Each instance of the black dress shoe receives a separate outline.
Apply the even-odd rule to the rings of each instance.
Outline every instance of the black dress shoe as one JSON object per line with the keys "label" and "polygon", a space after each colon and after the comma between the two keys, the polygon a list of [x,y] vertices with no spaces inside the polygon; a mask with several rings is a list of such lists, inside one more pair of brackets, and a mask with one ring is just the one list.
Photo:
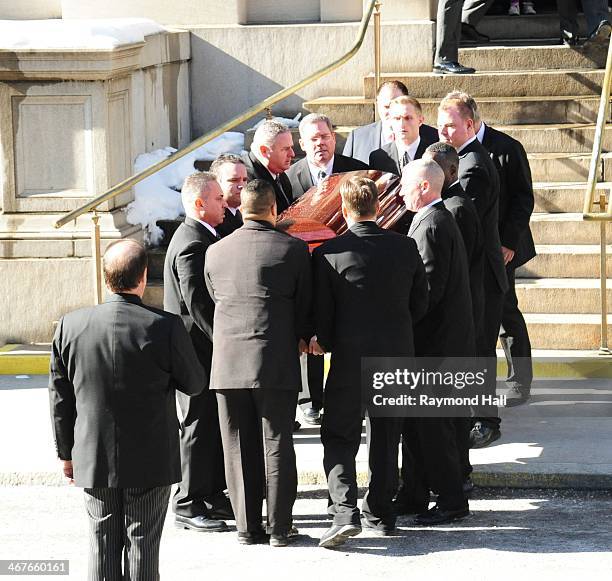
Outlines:
{"label": "black dress shoe", "polygon": [[243,545],[266,544],[269,542],[269,535],[262,529],[256,531],[238,532],[238,542]]}
{"label": "black dress shoe", "polygon": [[225,505],[217,506],[208,511],[207,516],[212,519],[217,520],[235,520],[235,516],[232,508],[230,502]]}
{"label": "black dress shoe", "polygon": [[391,536],[395,531],[395,524],[380,522],[375,524],[369,521],[364,517],[361,518],[361,523],[363,530],[373,533],[379,536]]}
{"label": "black dress shoe", "polygon": [[507,392],[504,394],[506,397],[506,402],[505,407],[514,407],[522,404],[529,400],[530,396],[530,388],[521,388],[514,386],[509,388]]}
{"label": "black dress shoe", "polygon": [[413,522],[418,525],[429,526],[444,524],[463,518],[469,515],[469,511],[468,507],[456,510],[449,510],[441,509],[436,505],[425,513],[418,515]]}
{"label": "black dress shoe", "polygon": [[474,68],[464,66],[457,62],[442,62],[434,64],[433,68],[433,72],[439,74],[472,74],[476,72]]}
{"label": "black dress shoe", "polygon": [[480,422],[476,422],[470,433],[469,440],[471,448],[477,449],[486,447],[501,437],[500,429],[492,428]]}
{"label": "black dress shoe", "polygon": [[201,515],[193,517],[188,517],[179,515],[175,515],[175,526],[178,528],[193,530],[200,532],[224,532],[228,530],[226,523],[222,520],[217,520],[209,518],[206,516]]}
{"label": "black dress shoe", "polygon": [[461,23],[461,41],[468,41],[478,43],[486,43],[490,42],[490,37],[478,31],[475,27],[471,25],[466,23]]}
{"label": "black dress shoe", "polygon": [[590,34],[585,43],[585,46],[590,46],[607,47],[612,31],[612,26],[609,21],[603,20],[594,31]]}
{"label": "black dress shoe", "polygon": [[310,407],[303,411],[304,421],[311,425],[321,425],[321,417],[320,410],[315,407]]}
{"label": "black dress shoe", "polygon": [[361,526],[354,524],[349,524],[345,525],[333,525],[321,536],[318,547],[331,548],[344,544],[348,538],[358,535],[362,532]]}
{"label": "black dress shoe", "polygon": [[574,47],[578,46],[579,42],[579,35],[563,30],[561,33],[561,43],[566,46],[570,47]]}

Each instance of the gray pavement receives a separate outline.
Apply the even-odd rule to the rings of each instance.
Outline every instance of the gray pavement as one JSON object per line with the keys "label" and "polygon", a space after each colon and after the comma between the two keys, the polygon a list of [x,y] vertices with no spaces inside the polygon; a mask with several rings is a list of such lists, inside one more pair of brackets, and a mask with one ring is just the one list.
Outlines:
{"label": "gray pavement", "polygon": [[[294,511],[294,520],[302,535],[288,548],[238,545],[235,532],[219,533],[200,533],[175,529],[169,514],[162,539],[161,578],[169,581],[259,579],[309,580],[412,579],[536,579],[541,580],[608,579],[612,566],[612,498],[609,493],[529,490],[477,489],[469,517],[451,526],[432,528],[414,527],[408,517],[400,518],[397,536],[379,537],[364,533],[335,550],[317,548],[318,538],[331,522],[325,518],[326,492],[321,488],[301,487]],[[73,487],[19,486],[0,488],[2,523],[0,527],[0,559],[69,559],[70,575],[62,578],[81,581],[86,580],[87,529],[81,491]],[[42,577],[18,577],[22,579],[38,579]]]}
{"label": "gray pavement", "polygon": [[[527,404],[514,408],[500,410],[502,420],[502,437],[488,448],[470,451],[475,471],[475,481],[480,485],[495,486],[612,489],[612,381],[608,379],[535,380],[532,398]],[[46,484],[61,483],[52,440],[45,376],[0,376],[0,440],[3,444],[0,450],[0,485],[29,483]],[[318,428],[304,425],[294,436],[301,484],[325,484],[322,467],[322,449]],[[361,484],[365,483],[367,471],[364,437],[358,456],[358,468]],[[19,434],[19,446],[10,445]]]}

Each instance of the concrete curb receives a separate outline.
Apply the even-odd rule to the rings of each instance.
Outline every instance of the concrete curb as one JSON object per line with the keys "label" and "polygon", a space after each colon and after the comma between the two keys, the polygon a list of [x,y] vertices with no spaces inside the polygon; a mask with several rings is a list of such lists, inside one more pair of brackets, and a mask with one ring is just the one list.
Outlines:
{"label": "concrete curb", "polygon": [[[476,486],[491,488],[546,489],[612,490],[612,475],[603,474],[531,473],[522,472],[502,473],[485,471],[481,472],[476,471],[473,475],[473,480]],[[11,472],[9,473],[0,473],[0,486],[30,486],[34,485],[55,486],[62,486],[66,482],[61,474],[52,472],[21,473]],[[326,486],[326,480],[324,472],[308,471],[300,471],[298,475],[298,485],[309,485]],[[358,487],[367,486],[368,473],[360,470],[357,474]]]}

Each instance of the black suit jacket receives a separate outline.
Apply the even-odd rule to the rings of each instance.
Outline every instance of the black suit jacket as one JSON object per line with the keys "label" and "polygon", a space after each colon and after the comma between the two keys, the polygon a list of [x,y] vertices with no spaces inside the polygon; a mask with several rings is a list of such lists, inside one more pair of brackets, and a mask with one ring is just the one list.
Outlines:
{"label": "black suit jacket", "polygon": [[104,304],[71,312],[61,319],[56,330],[52,347],[49,388],[52,422],[58,457],[73,461],[75,484],[87,488],[127,487],[146,488],[169,485],[181,479],[179,444],[179,426],[176,413],[175,388],[189,395],[198,395],[205,383],[205,372],[199,364],[189,338],[179,317],[142,304],[137,295],[113,294]]}
{"label": "black suit jacket", "polygon": [[[307,190],[314,186],[307,159],[303,158],[292,165],[286,173],[290,181],[293,194],[293,199],[295,200],[302,196]],[[333,174],[361,170],[367,170],[368,166],[362,162],[339,154],[335,154],[332,169]]]}
{"label": "black suit jacket", "polygon": [[483,235],[485,258],[485,269],[490,269],[490,276],[484,276],[485,293],[506,293],[508,285],[499,236],[498,223],[499,199],[499,178],[498,173],[485,148],[475,139],[459,153],[459,181],[465,192],[473,201],[479,216]]}
{"label": "black suit jacket", "polygon": [[[343,155],[357,159],[365,163],[369,163],[370,154],[381,147],[382,121],[355,128],[348,136],[343,151]],[[439,140],[437,128],[422,124],[419,131],[421,138],[431,143],[433,143]]]}
{"label": "black suit jacket", "polygon": [[475,355],[475,337],[466,253],[460,232],[450,213],[440,201],[414,217],[408,235],[415,240],[424,265],[429,286],[429,304],[427,314],[415,325],[415,350],[417,356],[445,357],[469,357]]}
{"label": "black suit jacket", "polygon": [[309,317],[312,288],[310,259],[307,243],[275,229],[270,223],[246,220],[243,227],[210,248],[207,254],[205,273],[207,287],[216,304],[214,320],[214,345],[211,380],[211,389],[247,389],[260,388],[298,391],[302,387],[298,348],[298,339],[309,339],[312,333]]}
{"label": "black suit jacket", "polygon": [[529,223],[534,206],[534,196],[530,168],[526,153],[521,143],[508,135],[486,125],[482,144],[488,151],[500,177],[499,226],[500,241],[502,245],[515,251],[515,256],[509,264],[510,268],[517,268],[532,259],[536,254],[533,238],[530,230]]}
{"label": "black suit jacket", "polygon": [[[376,169],[381,171],[395,174],[401,177],[402,165],[397,147],[395,143],[391,142],[384,145],[378,149],[371,152],[369,159],[369,165],[371,169]],[[421,137],[419,145],[415,153],[414,159],[420,159],[428,146],[437,141],[437,132],[435,141],[431,141],[428,137]]]}
{"label": "black suit jacket", "polygon": [[223,223],[214,228],[220,237],[224,237],[230,234],[234,231],[242,226],[243,222],[239,209],[235,216],[227,207],[225,210]]}
{"label": "black suit jacket", "polygon": [[265,166],[254,156],[252,152],[243,155],[242,159],[247,169],[247,175],[249,180],[260,179],[267,181],[273,186],[276,196],[277,210],[278,215],[290,206],[293,200],[291,184],[285,172],[278,175],[279,185],[272,177],[272,176]]}
{"label": "black suit jacket", "polygon": [[210,377],[212,354],[212,330],[214,311],[214,304],[206,289],[204,278],[205,255],[208,248],[218,240],[207,228],[192,218],[187,217],[177,230],[172,238],[167,250],[164,267],[164,310],[180,315],[190,336],[199,359]]}
{"label": "black suit jacket", "polygon": [[456,182],[443,192],[442,197],[446,208],[453,216],[461,234],[465,248],[469,271],[470,289],[475,330],[477,334],[481,331],[484,312],[483,279],[484,249],[482,231],[477,211],[472,201],[465,193],[460,184]]}
{"label": "black suit jacket", "polygon": [[360,390],[361,356],[414,356],[413,324],[423,316],[427,308],[428,294],[424,267],[415,243],[409,238],[380,228],[373,222],[361,222],[355,224],[344,234],[317,247],[313,253],[315,292],[316,334],[321,347],[332,352],[331,366],[325,390],[340,386]]}

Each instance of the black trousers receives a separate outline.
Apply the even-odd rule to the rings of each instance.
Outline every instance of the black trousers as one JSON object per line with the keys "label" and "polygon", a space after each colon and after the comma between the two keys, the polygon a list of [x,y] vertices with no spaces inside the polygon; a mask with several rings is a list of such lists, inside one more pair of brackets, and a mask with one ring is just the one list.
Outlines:
{"label": "black trousers", "polygon": [[223,505],[226,501],[223,491],[227,488],[225,476],[223,453],[216,397],[214,392],[207,390],[197,396],[189,397],[177,391],[177,397],[183,416],[180,442],[181,450],[182,479],[178,486],[173,499],[173,509],[176,514],[188,517],[206,515],[209,510]]}
{"label": "black trousers", "polygon": [[[477,341],[478,357],[488,358],[486,382],[488,392],[494,395],[496,382],[497,361],[496,348],[500,330],[504,306],[505,294],[500,291],[490,267],[485,263],[484,274],[484,316],[481,336]],[[502,420],[497,416],[495,417],[475,417],[472,422],[479,421],[491,428],[498,430]]]}
{"label": "black trousers", "polygon": [[398,500],[419,509],[427,510],[431,489],[438,495],[437,503],[440,508],[447,510],[458,510],[468,506],[463,491],[463,482],[456,439],[455,418],[432,418],[405,418],[402,429],[402,487],[398,494]]}
{"label": "black trousers", "polygon": [[[609,20],[608,5],[608,0],[582,0],[582,6],[587,22],[587,34],[591,34],[603,20]],[[577,37],[578,32],[577,13],[577,4],[576,0],[557,0],[557,5],[559,13],[561,33],[566,31]]]}
{"label": "black trousers", "polygon": [[265,495],[267,507],[267,532],[273,534],[287,534],[292,527],[292,510],[297,494],[297,476],[296,459],[293,444],[293,432],[297,391],[276,389],[231,389],[217,391],[217,395],[227,478],[230,498],[236,519],[236,527],[239,532],[255,532],[261,529],[263,500]]}
{"label": "black trousers", "polygon": [[[329,498],[328,513],[333,516],[334,525],[360,524],[360,512],[357,506],[358,494],[355,459],[361,442],[362,424],[361,395],[358,387],[336,387],[327,385],[324,396],[325,413],[322,420],[321,437],[324,450],[323,462],[328,484]],[[401,427],[401,418],[368,418],[367,425],[368,458],[370,478],[367,492],[362,504],[363,516],[374,524],[382,522],[391,526],[396,522],[391,501],[397,488],[397,449]]]}
{"label": "black trousers", "polygon": [[300,359],[302,380],[302,389],[299,402],[302,403],[310,401],[313,408],[320,410],[323,406],[324,370],[324,357],[307,354],[303,354]]}
{"label": "black trousers", "polygon": [[504,351],[508,367],[508,372],[506,382],[509,386],[529,390],[533,379],[531,348],[527,327],[523,316],[518,306],[518,301],[515,288],[515,268],[507,268],[509,287],[504,299],[500,336],[500,342]]}
{"label": "black trousers", "polygon": [[[84,488],[85,503],[89,524],[89,550],[88,581],[159,581],[159,551],[162,531],[167,511],[171,486],[162,486],[153,488]],[[125,572],[122,572],[122,558],[124,562]]]}

